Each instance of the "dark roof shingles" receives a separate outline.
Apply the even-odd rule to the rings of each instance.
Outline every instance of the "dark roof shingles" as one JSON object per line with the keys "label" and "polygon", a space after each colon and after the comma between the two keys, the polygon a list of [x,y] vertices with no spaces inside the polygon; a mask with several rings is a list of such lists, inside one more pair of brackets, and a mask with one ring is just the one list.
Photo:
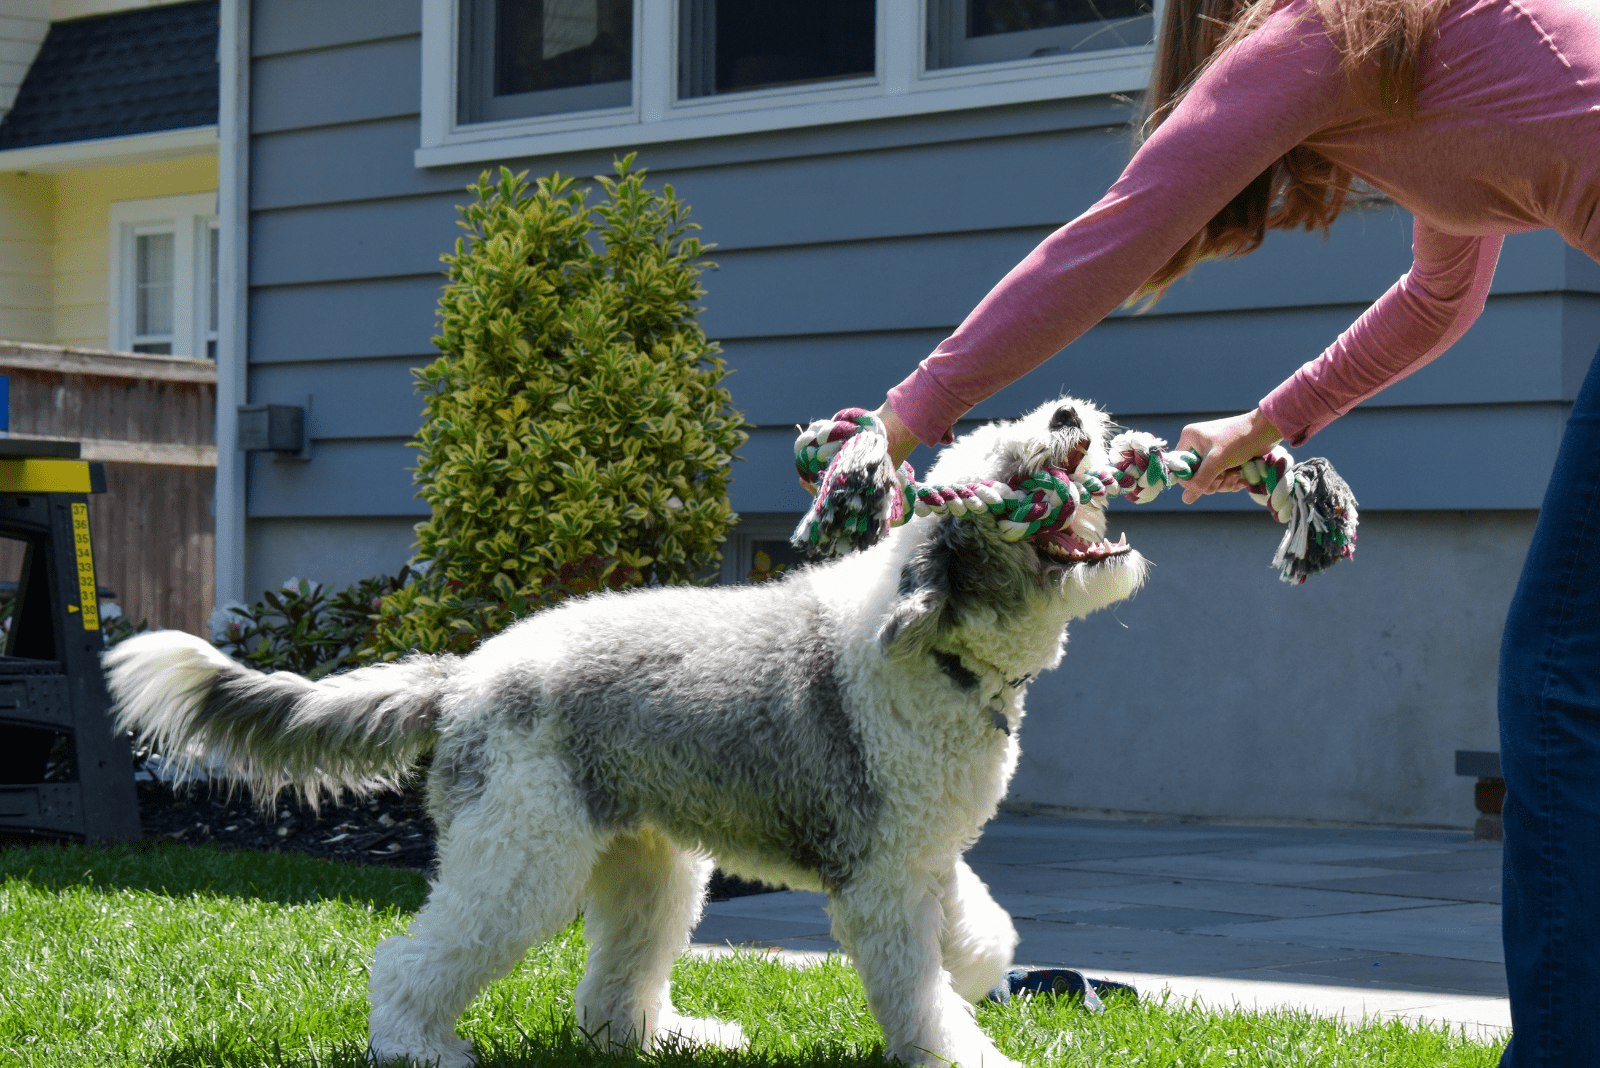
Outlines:
{"label": "dark roof shingles", "polygon": [[0,150],[208,125],[217,122],[218,93],[217,40],[218,0],[198,0],[53,23],[21,87],[13,109],[0,124]]}

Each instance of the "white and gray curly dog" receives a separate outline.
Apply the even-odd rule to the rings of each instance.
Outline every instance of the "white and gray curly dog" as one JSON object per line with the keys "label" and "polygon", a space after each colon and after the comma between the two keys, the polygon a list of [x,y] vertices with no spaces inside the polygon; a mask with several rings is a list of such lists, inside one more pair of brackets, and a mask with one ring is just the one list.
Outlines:
{"label": "white and gray curly dog", "polygon": [[[869,550],[750,588],[663,588],[586,597],[526,619],[464,657],[421,655],[312,682],[290,673],[258,674],[180,631],[155,632],[122,642],[104,660],[122,724],[172,753],[213,754],[256,791],[365,792],[390,784],[431,748],[428,804],[439,829],[437,878],[409,933],[379,943],[371,971],[370,1047],[375,1059],[455,1066],[474,1062],[454,1023],[476,995],[583,911],[590,951],[576,998],[577,1023],[589,1033],[647,1047],[671,1035],[724,1046],[743,1042],[738,1024],[681,1017],[672,1005],[668,972],[698,922],[713,862],[740,876],[828,892],[833,931],[857,969],[892,1056],[910,1065],[1012,1066],[976,1024],[972,1004],[999,982],[1018,941],[1012,922],[961,857],[996,810],[1015,768],[1027,680],[1061,660],[1067,622],[1131,596],[1142,583],[1147,563],[1122,540],[1108,542],[1101,508],[1081,505],[1068,530],[1008,543],[992,518],[918,517]],[[1047,465],[1074,470],[1105,464],[1110,420],[1091,404],[1063,397],[1018,420],[978,428],[939,455],[931,481],[1005,480]]]}

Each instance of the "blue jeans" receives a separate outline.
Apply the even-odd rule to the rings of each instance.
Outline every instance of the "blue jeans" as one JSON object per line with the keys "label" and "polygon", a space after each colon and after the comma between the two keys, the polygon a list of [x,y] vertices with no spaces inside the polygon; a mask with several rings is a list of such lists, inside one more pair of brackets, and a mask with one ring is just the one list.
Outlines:
{"label": "blue jeans", "polygon": [[1600,1066],[1600,358],[1598,354],[1575,401],[1505,628],[1500,665],[1499,700],[1502,769],[1506,780],[1503,933],[1515,1039],[1500,1062],[1507,1068]]}

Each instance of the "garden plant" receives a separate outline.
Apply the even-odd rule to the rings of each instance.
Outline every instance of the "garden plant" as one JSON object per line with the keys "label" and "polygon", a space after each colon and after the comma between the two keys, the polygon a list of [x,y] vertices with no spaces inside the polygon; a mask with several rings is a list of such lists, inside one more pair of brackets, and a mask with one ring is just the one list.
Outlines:
{"label": "garden plant", "polygon": [[723,362],[697,322],[703,247],[670,184],[654,192],[629,156],[596,182],[604,197],[591,205],[592,189],[559,174],[529,182],[505,169],[480,176],[460,223],[468,232],[444,258],[449,278],[439,304],[439,359],[415,373],[426,401],[415,480],[432,516],[417,527],[418,580],[384,597],[375,655],[393,659],[415,650],[463,652],[520,616],[547,604],[557,586],[686,583],[706,574],[720,558],[719,545],[735,520],[726,492],[735,450],[746,438],[742,416],[731,407]]}

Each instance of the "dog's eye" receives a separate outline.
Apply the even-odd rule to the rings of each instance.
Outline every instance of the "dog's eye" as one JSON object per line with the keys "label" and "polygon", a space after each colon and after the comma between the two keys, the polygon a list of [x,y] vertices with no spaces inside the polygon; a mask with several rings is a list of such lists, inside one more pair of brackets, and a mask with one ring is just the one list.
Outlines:
{"label": "dog's eye", "polygon": [[1054,413],[1049,424],[1049,430],[1053,432],[1069,427],[1075,429],[1082,430],[1082,425],[1078,415],[1074,408],[1070,406],[1062,406]]}

